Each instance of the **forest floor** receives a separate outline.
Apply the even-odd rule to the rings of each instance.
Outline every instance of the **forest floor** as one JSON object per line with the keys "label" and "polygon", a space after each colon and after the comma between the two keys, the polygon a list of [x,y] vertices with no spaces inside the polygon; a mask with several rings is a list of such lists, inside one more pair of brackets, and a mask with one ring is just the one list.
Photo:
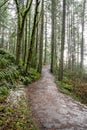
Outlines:
{"label": "forest floor", "polygon": [[29,103],[31,105],[31,109],[33,117],[34,117],[35,121],[41,130],[86,130],[87,128],[87,106],[84,105],[76,101],[70,97],[60,92],[57,86],[56,87],[54,76],[50,73],[49,66],[44,66],[43,69],[42,73],[42,77],[37,81],[36,82],[31,84],[26,88],[26,92],[28,97]]}

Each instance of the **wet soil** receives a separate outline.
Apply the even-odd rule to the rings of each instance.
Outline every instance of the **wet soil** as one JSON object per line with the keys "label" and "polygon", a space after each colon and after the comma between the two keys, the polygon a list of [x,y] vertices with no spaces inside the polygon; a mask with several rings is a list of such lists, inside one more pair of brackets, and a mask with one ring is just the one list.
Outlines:
{"label": "wet soil", "polygon": [[36,123],[39,125],[40,129],[41,130],[87,130],[87,106],[84,105],[76,101],[75,101],[70,97],[66,95],[61,93],[58,89],[58,88],[55,83],[54,76],[50,73],[49,66],[44,66],[43,68],[41,80],[40,78],[37,82],[30,84],[26,90],[30,105],[31,105],[32,114],[35,119]]}

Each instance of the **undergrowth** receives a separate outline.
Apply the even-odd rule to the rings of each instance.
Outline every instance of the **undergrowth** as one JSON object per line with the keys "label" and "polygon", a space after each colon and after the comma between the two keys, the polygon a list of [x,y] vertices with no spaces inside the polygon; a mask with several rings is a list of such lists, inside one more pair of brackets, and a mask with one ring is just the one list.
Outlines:
{"label": "undergrowth", "polygon": [[27,107],[27,101],[24,99],[22,99],[18,106],[13,106],[13,107],[6,103],[6,100],[9,94],[11,89],[15,89],[21,83],[25,85],[26,85],[38,79],[39,79],[40,75],[37,71],[32,68],[31,67],[27,74],[25,74],[25,68],[21,63],[18,67],[16,64],[16,61],[14,56],[6,51],[1,49],[0,50],[0,130],[28,130],[29,127],[29,130],[37,130],[37,127],[34,125],[33,124],[32,119],[30,115],[29,110]]}
{"label": "undergrowth", "polygon": [[56,81],[56,82],[60,89],[60,91],[68,95],[69,95],[75,99],[81,102],[82,103],[87,105],[87,74],[84,73],[84,70],[82,74],[81,69],[79,72],[78,70],[74,71],[68,70],[64,72],[64,77],[62,82],[57,80]]}
{"label": "undergrowth", "polygon": [[37,71],[32,68],[31,68],[27,74],[25,74],[25,70],[24,66],[20,64],[19,66],[16,65],[16,61],[14,56],[3,50],[0,50],[0,85],[4,85],[8,88],[16,88],[14,87],[18,85],[15,85],[19,82],[17,81],[22,81],[26,86],[29,82],[30,83],[33,81],[37,80],[40,76],[39,72],[38,74]]}
{"label": "undergrowth", "polygon": [[10,103],[6,104],[7,103],[2,103],[0,106],[0,130],[39,130],[39,129],[34,123],[34,121],[31,115],[30,107],[29,106],[27,100],[23,95],[21,98],[22,99],[16,102],[19,104],[14,105],[16,104],[11,105]]}

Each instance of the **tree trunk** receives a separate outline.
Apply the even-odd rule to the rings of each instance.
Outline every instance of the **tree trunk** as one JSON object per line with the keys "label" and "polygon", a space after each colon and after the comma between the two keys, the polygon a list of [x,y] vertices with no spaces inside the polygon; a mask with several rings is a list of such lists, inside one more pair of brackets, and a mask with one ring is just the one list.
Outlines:
{"label": "tree trunk", "polygon": [[17,27],[18,25],[17,30],[17,40],[16,53],[16,61],[18,65],[20,63],[21,53],[22,41],[24,26],[27,14],[29,11],[32,4],[32,1],[34,0],[28,1],[30,0],[27,0],[26,5],[26,6],[25,8],[22,2],[24,2],[24,0],[23,1],[19,1],[18,3],[18,0],[14,0],[16,5],[17,13],[18,16],[17,21],[18,19]]}
{"label": "tree trunk", "polygon": [[29,68],[30,69],[32,61],[33,50],[34,48],[35,35],[36,27],[37,20],[38,10],[39,2],[40,1],[36,0],[36,4],[35,11],[34,20],[32,32],[31,37],[30,44],[28,52],[27,64],[26,67],[26,71],[27,73]]}
{"label": "tree trunk", "polygon": [[63,70],[64,56],[64,51],[65,37],[65,22],[66,8],[66,0],[63,0],[63,13],[62,26],[61,40],[61,53],[60,58],[59,71],[59,81],[62,81],[63,79]]}
{"label": "tree trunk", "polygon": [[83,68],[83,64],[84,56],[84,22],[85,10],[85,6],[86,0],[84,0],[83,4],[83,8],[82,19],[82,36],[81,49],[81,58],[80,67]]}
{"label": "tree trunk", "polygon": [[51,7],[52,5],[51,9],[52,15],[52,27],[51,40],[51,71],[53,74],[54,66],[54,48],[55,50],[54,45],[54,21],[55,17],[54,19],[55,6],[55,1],[53,0],[52,1]]}
{"label": "tree trunk", "polygon": [[45,15],[46,20],[45,25],[45,45],[44,58],[44,64],[48,63],[47,62],[47,15]]}
{"label": "tree trunk", "polygon": [[27,54],[27,20],[26,18],[25,30],[25,41],[24,54],[24,61],[23,59],[24,62],[24,66],[26,64]]}
{"label": "tree trunk", "polygon": [[18,31],[17,36],[17,40],[16,53],[16,60],[17,64],[19,64],[21,55],[21,49],[22,43],[23,31],[22,31],[24,27],[24,25],[21,30],[18,24],[18,28],[17,33]]}
{"label": "tree trunk", "polygon": [[44,0],[42,0],[42,11],[41,24],[41,32],[40,39],[39,52],[39,58],[38,71],[40,74],[42,72],[42,68],[43,60],[43,35],[44,21]]}

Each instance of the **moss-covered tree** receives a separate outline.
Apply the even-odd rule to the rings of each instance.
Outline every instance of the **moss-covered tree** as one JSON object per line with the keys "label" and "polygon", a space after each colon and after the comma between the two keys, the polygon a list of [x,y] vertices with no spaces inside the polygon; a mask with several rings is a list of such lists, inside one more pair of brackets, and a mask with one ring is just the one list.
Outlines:
{"label": "moss-covered tree", "polygon": [[16,5],[17,13],[17,41],[16,54],[16,60],[17,64],[19,64],[21,56],[21,51],[22,41],[24,26],[27,14],[29,11],[31,7],[32,3],[33,0],[27,0],[26,5],[23,7],[21,7],[21,4],[19,0],[14,0]]}
{"label": "moss-covered tree", "polygon": [[28,55],[26,69],[26,73],[28,70],[29,69],[30,69],[32,61],[33,56],[32,58],[33,54],[33,52],[35,39],[35,34],[38,20],[37,19],[38,13],[38,9],[40,2],[39,0],[36,0],[36,5],[35,10],[34,19],[32,31],[31,35],[30,44],[28,51]]}

